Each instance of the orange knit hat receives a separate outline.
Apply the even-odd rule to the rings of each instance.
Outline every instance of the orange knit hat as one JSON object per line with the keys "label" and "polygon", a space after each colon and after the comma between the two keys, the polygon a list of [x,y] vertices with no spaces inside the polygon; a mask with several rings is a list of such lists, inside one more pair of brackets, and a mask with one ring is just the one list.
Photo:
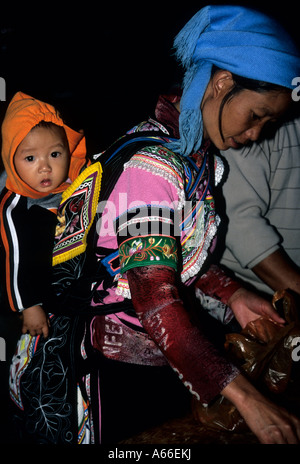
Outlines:
{"label": "orange knit hat", "polygon": [[[40,193],[33,189],[23,181],[18,175],[15,169],[13,159],[16,151],[19,145],[30,131],[31,129],[42,121],[51,122],[65,129],[71,156],[68,176],[73,182],[80,173],[81,169],[89,164],[86,159],[86,144],[84,135],[73,130],[65,125],[59,114],[53,106],[33,98],[21,92],[17,92],[8,106],[2,126],[2,159],[7,175],[6,187],[10,190],[20,195],[32,198],[40,198],[49,195],[49,193]],[[51,193],[57,193],[66,189],[69,184],[64,183]]]}

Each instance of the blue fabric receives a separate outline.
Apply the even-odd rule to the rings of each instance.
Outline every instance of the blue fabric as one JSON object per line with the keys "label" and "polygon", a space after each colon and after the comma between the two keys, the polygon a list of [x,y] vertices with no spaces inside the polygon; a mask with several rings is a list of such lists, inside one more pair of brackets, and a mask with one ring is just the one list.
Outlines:
{"label": "blue fabric", "polygon": [[171,149],[186,156],[199,149],[202,141],[203,129],[202,116],[200,107],[203,96],[211,76],[212,65],[225,69],[237,75],[278,85],[292,89],[292,79],[300,74],[300,65],[299,52],[288,33],[273,19],[258,11],[244,7],[238,6],[215,5],[203,8],[188,22],[175,39],[174,44],[177,58],[185,70],[179,122],[180,139],[176,142],[169,145]]}

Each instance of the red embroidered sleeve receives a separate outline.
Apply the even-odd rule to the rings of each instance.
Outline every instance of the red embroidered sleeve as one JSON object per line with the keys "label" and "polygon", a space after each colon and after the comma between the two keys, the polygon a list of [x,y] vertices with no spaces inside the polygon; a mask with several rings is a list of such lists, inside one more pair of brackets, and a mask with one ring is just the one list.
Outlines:
{"label": "red embroidered sleeve", "polygon": [[207,404],[225,388],[239,373],[238,369],[225,358],[205,335],[204,328],[192,323],[188,312],[181,301],[176,284],[176,274],[171,268],[150,266],[131,269],[127,272],[133,304],[140,321],[146,331],[159,347],[172,367],[186,386],[202,403]]}
{"label": "red embroidered sleeve", "polygon": [[198,287],[204,294],[212,297],[218,300],[222,301],[222,303],[227,304],[229,299],[241,286],[238,282],[234,280],[225,273],[225,271],[216,265],[211,265],[207,272],[200,277],[196,283],[196,287]]}

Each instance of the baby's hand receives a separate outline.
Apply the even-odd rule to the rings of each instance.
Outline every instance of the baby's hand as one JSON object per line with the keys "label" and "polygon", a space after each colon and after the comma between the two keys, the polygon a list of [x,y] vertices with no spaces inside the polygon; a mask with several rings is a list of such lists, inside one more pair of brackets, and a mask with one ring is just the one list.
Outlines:
{"label": "baby's hand", "polygon": [[46,339],[49,335],[49,331],[50,323],[48,317],[43,309],[40,305],[38,305],[31,307],[27,308],[22,312],[23,320],[22,333],[28,333],[33,336],[42,334]]}

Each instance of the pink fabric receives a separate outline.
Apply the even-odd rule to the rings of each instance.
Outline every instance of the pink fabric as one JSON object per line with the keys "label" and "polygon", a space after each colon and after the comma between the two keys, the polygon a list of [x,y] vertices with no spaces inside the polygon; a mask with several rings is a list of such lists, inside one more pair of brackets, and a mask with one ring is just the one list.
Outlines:
{"label": "pink fabric", "polygon": [[[107,207],[104,209],[100,231],[98,239],[98,246],[105,247],[114,250],[118,250],[118,245],[114,221],[119,216],[127,211],[131,207],[150,203],[153,204],[160,204],[163,197],[164,201],[164,205],[168,204],[172,205],[178,203],[178,195],[175,188],[172,184],[162,177],[137,168],[130,168],[121,174],[121,175],[107,202]],[[125,299],[116,293],[116,288],[106,289],[109,294],[105,299],[104,304],[109,304],[122,301]],[[91,306],[98,305],[92,301]],[[126,280],[126,274],[122,277]]]}
{"label": "pink fabric", "polygon": [[130,168],[122,173],[114,189],[109,198],[103,214],[102,223],[98,240],[98,245],[116,250],[118,246],[116,235],[114,228],[114,220],[119,216],[127,211],[131,207],[133,208],[142,204],[160,204],[164,198],[164,204],[175,204],[178,200],[178,195],[174,186],[162,177],[153,174],[144,170],[136,168]]}

